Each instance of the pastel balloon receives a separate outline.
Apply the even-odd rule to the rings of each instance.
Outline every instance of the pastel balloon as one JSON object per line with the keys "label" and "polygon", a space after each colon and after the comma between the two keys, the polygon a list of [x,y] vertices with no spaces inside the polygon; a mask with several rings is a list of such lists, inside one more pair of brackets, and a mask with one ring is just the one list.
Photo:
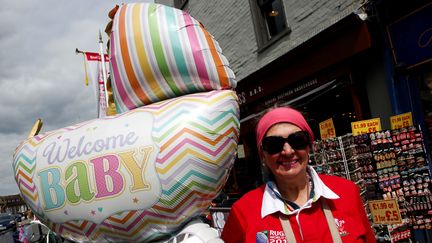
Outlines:
{"label": "pastel balloon", "polygon": [[228,61],[222,54],[221,48],[217,42],[198,21],[182,10],[158,4],[139,3],[121,5],[115,15],[110,36],[110,51],[111,77],[116,106],[118,114],[144,105],[187,94],[214,90],[231,89],[237,87],[233,72],[228,65]]}
{"label": "pastel balloon", "polygon": [[178,234],[168,241],[171,242],[194,243],[198,242],[203,243],[223,243],[224,241],[219,237],[219,233],[216,229],[212,228],[207,224],[198,221],[192,221],[185,226]]}
{"label": "pastel balloon", "polygon": [[15,151],[13,164],[15,178],[23,198],[43,223],[62,236],[74,241],[108,241],[137,242],[167,239],[181,230],[183,226],[193,218],[203,213],[224,186],[235,158],[239,132],[239,110],[235,91],[223,90],[196,93],[163,101],[135,109],[116,116],[93,120],[32,137],[22,142]]}

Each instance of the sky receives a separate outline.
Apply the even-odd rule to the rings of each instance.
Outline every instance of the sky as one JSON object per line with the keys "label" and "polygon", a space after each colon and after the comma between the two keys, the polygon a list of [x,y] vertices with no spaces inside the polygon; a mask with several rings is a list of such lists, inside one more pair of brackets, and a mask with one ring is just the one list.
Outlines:
{"label": "sky", "polygon": [[121,1],[95,0],[22,0],[17,1],[5,0],[0,0],[1,5],[0,12],[0,138],[0,196],[18,194],[19,190],[16,184],[12,167],[13,157],[13,152],[20,142],[26,139],[35,121],[40,118],[44,122],[40,134],[96,118],[97,114],[96,98],[91,86],[85,86],[83,56],[75,54],[75,49],[92,52],[99,52],[99,29],[102,33],[104,47],[109,37],[103,32],[109,20],[108,13],[116,4],[135,2],[154,2],[150,0]]}

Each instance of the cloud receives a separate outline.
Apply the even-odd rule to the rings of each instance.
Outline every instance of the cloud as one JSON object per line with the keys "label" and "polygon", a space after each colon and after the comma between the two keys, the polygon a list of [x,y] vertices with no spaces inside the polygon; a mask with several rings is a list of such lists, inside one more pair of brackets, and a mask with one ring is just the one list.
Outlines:
{"label": "cloud", "polygon": [[87,51],[98,52],[98,31],[102,31],[105,44],[108,38],[103,32],[108,21],[108,12],[117,4],[137,1],[128,1],[48,0],[40,1],[32,0],[2,1],[0,13],[0,80],[0,195],[16,194],[19,192],[15,182],[12,166],[12,154],[20,142],[25,139],[36,119],[41,118],[44,122],[41,133],[57,129],[91,119],[97,118],[96,101],[91,87],[86,87],[83,64],[83,56],[75,54],[75,48]]}

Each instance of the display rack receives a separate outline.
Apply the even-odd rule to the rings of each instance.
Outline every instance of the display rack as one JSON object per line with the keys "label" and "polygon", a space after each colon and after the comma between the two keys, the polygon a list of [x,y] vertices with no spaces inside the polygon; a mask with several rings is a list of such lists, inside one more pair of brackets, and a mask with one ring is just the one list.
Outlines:
{"label": "display rack", "polygon": [[313,142],[313,152],[311,164],[317,172],[339,176],[343,177],[354,182],[359,187],[363,202],[366,207],[367,203],[366,194],[367,190],[365,181],[362,175],[362,160],[371,156],[365,154],[354,141],[354,137],[350,134],[346,135]]}
{"label": "display rack", "polygon": [[318,172],[340,176],[353,181],[359,186],[364,204],[371,222],[373,222],[367,205],[369,200],[377,200],[394,199],[398,202],[403,223],[396,225],[374,225],[380,230],[388,231],[391,242],[402,242],[414,237],[412,230],[421,229],[432,229],[432,205],[430,164],[428,160],[420,126],[410,126],[412,127],[391,130],[387,130],[355,136],[349,134],[342,136],[314,142],[311,164]]}

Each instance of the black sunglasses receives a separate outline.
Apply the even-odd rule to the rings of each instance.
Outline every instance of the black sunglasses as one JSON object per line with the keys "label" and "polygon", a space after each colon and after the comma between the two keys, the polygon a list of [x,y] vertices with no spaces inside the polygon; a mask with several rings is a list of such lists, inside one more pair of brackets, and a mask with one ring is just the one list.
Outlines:
{"label": "black sunglasses", "polygon": [[289,135],[286,139],[280,136],[268,136],[263,138],[262,142],[262,146],[263,150],[270,154],[274,154],[278,153],[282,151],[285,143],[287,142],[293,149],[298,150],[304,149],[308,146],[310,142],[309,137],[307,132],[303,131],[299,131]]}

